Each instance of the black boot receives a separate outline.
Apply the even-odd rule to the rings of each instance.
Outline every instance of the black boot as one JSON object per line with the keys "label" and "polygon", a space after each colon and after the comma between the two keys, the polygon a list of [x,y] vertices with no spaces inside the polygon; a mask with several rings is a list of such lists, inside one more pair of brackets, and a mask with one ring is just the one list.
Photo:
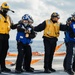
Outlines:
{"label": "black boot", "polygon": [[56,72],[56,70],[52,68],[50,68],[48,69],[52,72]]}
{"label": "black boot", "polygon": [[11,70],[5,67],[6,68],[1,68],[1,71],[4,72],[11,72]]}
{"label": "black boot", "polygon": [[29,67],[33,70],[35,69],[33,67]]}
{"label": "black boot", "polygon": [[[30,69],[34,70],[33,66],[32,68],[31,66]],[[27,70],[25,69],[27,68],[23,67],[24,70]]]}
{"label": "black boot", "polygon": [[75,75],[74,74],[71,70],[67,70],[66,72],[71,75]]}
{"label": "black boot", "polygon": [[21,73],[25,71],[22,69],[19,70],[15,69],[15,73]]}
{"label": "black boot", "polygon": [[0,66],[0,75],[1,73],[1,64]]}
{"label": "black boot", "polygon": [[45,68],[44,73],[50,73],[52,72],[48,69],[46,69]]}
{"label": "black boot", "polygon": [[27,72],[33,72],[35,71],[31,68],[29,68],[24,70]]}

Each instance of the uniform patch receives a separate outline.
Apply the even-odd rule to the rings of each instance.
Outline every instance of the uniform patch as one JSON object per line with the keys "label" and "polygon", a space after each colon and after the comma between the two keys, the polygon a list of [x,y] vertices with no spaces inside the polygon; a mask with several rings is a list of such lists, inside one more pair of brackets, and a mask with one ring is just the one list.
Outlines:
{"label": "uniform patch", "polygon": [[20,36],[20,38],[23,38],[23,36]]}
{"label": "uniform patch", "polygon": [[73,28],[75,29],[75,24],[73,24]]}

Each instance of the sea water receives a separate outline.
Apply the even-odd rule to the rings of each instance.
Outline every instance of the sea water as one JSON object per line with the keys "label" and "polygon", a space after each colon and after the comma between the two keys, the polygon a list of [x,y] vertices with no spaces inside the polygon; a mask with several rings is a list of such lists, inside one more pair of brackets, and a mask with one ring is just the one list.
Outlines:
{"label": "sea water", "polygon": [[[43,41],[36,40],[38,41],[32,41],[34,42],[30,44],[32,48],[32,52],[37,52],[44,53],[44,48]],[[8,52],[17,53],[17,42],[14,40],[9,40],[9,48]],[[65,52],[66,51],[64,43],[58,50],[58,52]],[[62,43],[64,42],[62,41],[58,41],[57,44],[57,46],[61,44]]]}

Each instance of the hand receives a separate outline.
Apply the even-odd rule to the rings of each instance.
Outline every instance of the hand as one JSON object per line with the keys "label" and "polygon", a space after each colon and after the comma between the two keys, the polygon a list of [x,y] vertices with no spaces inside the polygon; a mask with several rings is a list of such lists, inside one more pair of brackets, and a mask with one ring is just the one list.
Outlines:
{"label": "hand", "polygon": [[25,33],[29,33],[27,34],[32,33],[28,30],[25,30]]}

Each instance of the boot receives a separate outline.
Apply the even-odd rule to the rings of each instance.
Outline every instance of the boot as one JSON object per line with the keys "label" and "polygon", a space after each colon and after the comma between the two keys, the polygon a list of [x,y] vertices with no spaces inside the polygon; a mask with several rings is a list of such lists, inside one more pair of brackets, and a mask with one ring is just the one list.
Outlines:
{"label": "boot", "polygon": [[6,68],[1,68],[1,71],[4,72],[11,72],[11,70],[5,67]]}

